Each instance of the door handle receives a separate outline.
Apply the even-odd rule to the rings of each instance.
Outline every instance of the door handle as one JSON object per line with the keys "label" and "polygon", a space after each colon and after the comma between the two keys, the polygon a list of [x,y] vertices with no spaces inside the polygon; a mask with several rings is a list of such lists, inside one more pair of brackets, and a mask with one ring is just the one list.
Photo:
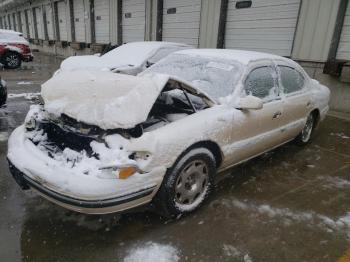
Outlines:
{"label": "door handle", "polygon": [[278,119],[282,114],[282,112],[278,111],[279,112],[275,112],[273,116],[273,119]]}

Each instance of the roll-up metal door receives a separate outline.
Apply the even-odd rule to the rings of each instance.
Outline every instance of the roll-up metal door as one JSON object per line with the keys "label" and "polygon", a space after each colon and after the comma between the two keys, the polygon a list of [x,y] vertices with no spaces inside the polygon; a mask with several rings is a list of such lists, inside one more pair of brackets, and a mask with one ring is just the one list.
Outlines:
{"label": "roll-up metal door", "polygon": [[57,3],[58,24],[59,35],[60,37],[60,41],[68,41],[67,23],[66,8],[66,3],[65,1],[61,1]]}
{"label": "roll-up metal door", "polygon": [[53,14],[53,10],[51,4],[47,4],[44,6],[46,14],[47,32],[49,40],[54,40],[54,31]]}
{"label": "roll-up metal door", "polygon": [[201,4],[201,0],[194,0],[190,1],[184,0],[164,0],[163,9],[163,23],[162,40],[164,41],[179,42],[189,44],[193,46],[198,46],[199,42],[200,22]]}
{"label": "roll-up metal door", "polygon": [[16,18],[16,13],[13,13],[12,15],[12,19],[13,29],[16,31],[18,31],[18,28]]}
{"label": "roll-up metal door", "polygon": [[37,7],[35,8],[36,22],[36,26],[38,34],[38,39],[44,39],[44,35],[43,20],[42,10],[41,7]]}
{"label": "roll-up metal door", "polygon": [[346,11],[343,25],[341,34],[340,41],[338,46],[336,58],[338,59],[345,60],[350,60],[350,4],[348,3]]}
{"label": "roll-up metal door", "polygon": [[20,12],[21,20],[22,28],[22,32],[25,37],[28,38],[27,25],[26,27],[25,11],[23,10],[21,11]]}
{"label": "roll-up metal door", "polygon": [[34,39],[35,37],[34,29],[33,14],[31,9],[27,9],[29,10],[26,10],[28,21],[29,32],[30,38]]}
{"label": "roll-up metal door", "polygon": [[3,20],[1,16],[0,19],[0,28],[3,29],[4,29],[3,22]]}
{"label": "roll-up metal door", "polygon": [[95,32],[96,42],[99,43],[107,43],[110,41],[109,36],[109,8],[110,8],[109,4],[110,0],[101,0],[97,1],[94,1],[94,5],[95,23]]}
{"label": "roll-up metal door", "polygon": [[122,40],[124,43],[136,41],[144,41],[145,37],[145,0],[124,0],[122,4]]}
{"label": "roll-up metal door", "polygon": [[77,42],[86,42],[86,38],[85,19],[85,15],[84,1],[82,0],[74,0],[73,4],[74,8],[74,17],[75,33],[75,37]]}
{"label": "roll-up metal door", "polygon": [[300,5],[300,0],[263,0],[243,1],[229,0],[228,5],[227,16],[225,30],[225,48],[229,48],[251,50],[265,52],[285,56],[290,56],[291,54],[294,37],[296,28]]}
{"label": "roll-up metal door", "polygon": [[18,31],[23,33],[22,21],[21,12],[16,12],[16,16],[17,22]]}

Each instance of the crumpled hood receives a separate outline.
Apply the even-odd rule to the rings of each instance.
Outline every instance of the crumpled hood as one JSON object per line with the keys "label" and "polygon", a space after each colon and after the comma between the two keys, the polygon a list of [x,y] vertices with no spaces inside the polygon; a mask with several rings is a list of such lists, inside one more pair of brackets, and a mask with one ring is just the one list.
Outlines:
{"label": "crumpled hood", "polygon": [[84,69],[89,70],[93,69],[96,70],[103,70],[108,71],[112,69],[121,68],[128,68],[133,67],[122,63],[115,61],[112,62],[99,56],[91,55],[85,55],[83,56],[72,56],[64,60],[61,64],[60,69],[61,71],[65,71],[84,70]]}
{"label": "crumpled hood", "polygon": [[103,129],[132,128],[136,125],[145,121],[154,103],[162,89],[167,82],[169,77],[165,75],[157,75],[135,76],[113,73],[106,71],[97,71],[95,72],[83,70],[77,71],[64,71],[54,76],[42,85],[41,95],[45,103],[45,108],[48,112],[57,116],[64,114],[77,120],[85,123],[98,126]]}

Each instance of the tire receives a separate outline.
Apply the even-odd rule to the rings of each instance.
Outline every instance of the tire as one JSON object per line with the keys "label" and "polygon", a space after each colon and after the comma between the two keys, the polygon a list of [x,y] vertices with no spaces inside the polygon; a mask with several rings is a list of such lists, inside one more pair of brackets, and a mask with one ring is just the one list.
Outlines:
{"label": "tire", "polygon": [[19,54],[15,52],[9,51],[8,53],[7,51],[3,58],[3,61],[5,68],[10,69],[15,69],[20,67],[22,62],[20,54]]}
{"label": "tire", "polygon": [[206,148],[195,148],[183,154],[176,162],[172,168],[168,169],[161,186],[155,198],[155,202],[158,211],[163,215],[167,217],[174,217],[183,214],[189,213],[199,208],[207,198],[213,187],[213,181],[216,171],[215,159],[212,153]]}
{"label": "tire", "polygon": [[312,113],[310,113],[307,118],[305,125],[299,135],[296,137],[295,142],[299,145],[305,145],[309,143],[311,141],[316,121],[315,115]]}

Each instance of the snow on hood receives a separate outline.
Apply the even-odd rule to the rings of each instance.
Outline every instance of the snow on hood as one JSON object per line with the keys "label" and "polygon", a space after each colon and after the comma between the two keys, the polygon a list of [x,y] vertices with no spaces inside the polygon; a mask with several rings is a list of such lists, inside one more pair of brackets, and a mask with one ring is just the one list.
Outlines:
{"label": "snow on hood", "polygon": [[102,71],[95,72],[83,70],[77,71],[64,71],[54,76],[42,85],[41,94],[45,103],[45,108],[48,112],[57,116],[65,114],[79,121],[89,124],[98,126],[103,129],[132,128],[146,120],[149,113],[156,99],[169,78],[168,76],[164,75],[133,76]]}
{"label": "snow on hood", "polygon": [[101,57],[93,55],[86,55],[82,56],[73,56],[66,59],[61,63],[60,69],[66,71],[78,70],[85,69],[104,69],[109,70],[109,68],[114,66],[104,62],[101,58]]}
{"label": "snow on hood", "polygon": [[8,32],[0,31],[0,44],[22,44],[29,45],[29,43],[20,33],[16,32]]}

